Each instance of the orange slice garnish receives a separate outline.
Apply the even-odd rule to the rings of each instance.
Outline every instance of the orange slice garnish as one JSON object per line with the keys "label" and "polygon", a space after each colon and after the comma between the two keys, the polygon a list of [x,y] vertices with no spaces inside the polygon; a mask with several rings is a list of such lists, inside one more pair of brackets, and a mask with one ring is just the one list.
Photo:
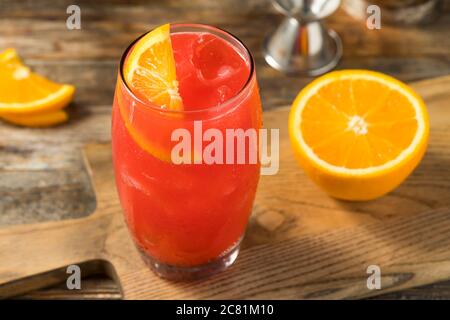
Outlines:
{"label": "orange slice garnish", "polygon": [[404,180],[418,164],[425,153],[429,132],[428,114],[423,100],[407,85],[389,76],[376,72],[361,70],[346,70],[333,72],[319,78],[308,85],[299,93],[292,106],[289,119],[289,132],[294,151],[300,163],[306,172],[317,184],[334,197],[350,200],[364,200],[376,198],[392,190]]}
{"label": "orange slice garnish", "polygon": [[[140,39],[134,46],[126,59],[123,72],[127,84],[135,94],[142,100],[151,102],[157,108],[175,111],[183,110],[182,100],[178,91],[178,84],[176,76],[176,67],[170,37],[170,24],[165,24],[153,30]],[[117,103],[119,107],[121,117],[128,131],[135,142],[148,153],[165,162],[171,162],[171,149],[170,132],[162,128],[164,132],[154,132],[155,128],[149,128],[151,114],[147,118],[146,109],[140,102],[135,104],[122,89],[117,89]],[[180,119],[180,114],[175,113],[166,116]]]}
{"label": "orange slice garnish", "polygon": [[178,82],[176,76],[176,68],[170,36],[170,24],[165,24],[155,29],[147,34],[135,44],[131,52],[127,58],[124,68],[124,72],[125,80],[135,93],[156,105],[164,109],[177,110],[183,110],[183,104],[178,89]]}

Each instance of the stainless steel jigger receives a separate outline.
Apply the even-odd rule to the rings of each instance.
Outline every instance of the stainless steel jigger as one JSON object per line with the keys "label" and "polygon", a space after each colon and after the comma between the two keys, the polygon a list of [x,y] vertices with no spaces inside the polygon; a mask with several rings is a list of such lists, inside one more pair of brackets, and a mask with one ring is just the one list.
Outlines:
{"label": "stainless steel jigger", "polygon": [[341,0],[272,0],[274,7],[286,16],[280,25],[270,34],[266,38],[264,44],[263,51],[266,62],[275,69],[288,73],[293,73],[314,76],[322,74],[330,70],[336,66],[342,55],[342,46],[340,38],[335,31],[326,29],[321,21],[336,11],[340,4]]}

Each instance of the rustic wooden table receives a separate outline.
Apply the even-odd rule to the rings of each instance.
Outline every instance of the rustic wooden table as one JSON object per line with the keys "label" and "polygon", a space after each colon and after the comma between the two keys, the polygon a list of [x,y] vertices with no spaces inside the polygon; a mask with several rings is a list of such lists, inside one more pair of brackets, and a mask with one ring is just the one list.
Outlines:
{"label": "rustic wooden table", "polygon": [[[118,63],[121,53],[134,38],[157,25],[167,22],[194,22],[210,24],[227,29],[245,42],[255,56],[264,110],[289,105],[296,94],[311,78],[286,76],[268,67],[261,54],[261,46],[264,35],[279,22],[280,17],[266,0],[223,0],[138,1],[102,0],[93,1],[79,0],[76,4],[81,8],[81,30],[66,29],[67,8],[74,1],[42,1],[0,0],[0,48],[15,47],[26,62],[35,70],[57,81],[72,83],[77,87],[76,99],[70,108],[70,122],[66,125],[51,129],[24,129],[0,123],[0,228],[17,224],[88,216],[95,206],[95,200],[79,151],[81,145],[91,142],[108,142],[110,138],[109,119]],[[383,26],[381,30],[368,30],[361,21],[356,21],[340,9],[327,23],[341,35],[344,47],[344,56],[338,68],[368,68],[391,74],[405,81],[410,81],[450,74],[450,3],[446,3],[440,18],[431,25],[407,28]],[[82,291],[67,291],[63,285],[31,292],[21,298],[79,298],[120,299],[118,287],[106,276],[98,275],[84,279]],[[386,299],[414,299],[419,298],[450,299],[450,282],[380,296]]]}

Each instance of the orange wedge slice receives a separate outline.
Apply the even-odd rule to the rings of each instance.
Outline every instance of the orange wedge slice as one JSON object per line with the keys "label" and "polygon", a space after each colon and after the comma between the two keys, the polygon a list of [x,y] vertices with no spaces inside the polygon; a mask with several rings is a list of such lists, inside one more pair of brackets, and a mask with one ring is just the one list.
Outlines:
{"label": "orange wedge slice", "polygon": [[366,200],[378,197],[394,189],[407,177],[418,164],[425,153],[429,132],[428,114],[423,100],[407,85],[389,76],[376,72],[361,70],[346,70],[333,72],[319,78],[308,85],[299,93],[292,106],[289,118],[289,130],[291,142],[295,153],[301,165],[312,180],[334,197],[349,200]]}
{"label": "orange wedge slice", "polygon": [[135,93],[164,109],[177,110],[182,110],[183,107],[181,98],[178,89],[178,83],[176,77],[176,67],[170,37],[170,24],[165,24],[155,29],[147,34],[136,43],[128,57],[124,69],[125,80]]}
{"label": "orange wedge slice", "polygon": [[4,115],[0,116],[4,120],[13,124],[22,126],[33,127],[45,127],[52,126],[66,122],[68,119],[68,114],[63,110],[58,110],[52,111],[47,112],[28,115],[18,114],[12,114]]}
{"label": "orange wedge slice", "polygon": [[[147,34],[138,41],[132,49],[127,58],[124,67],[124,76],[127,84],[140,99],[151,102],[157,107],[164,109],[175,111],[179,111],[183,109],[182,100],[178,92],[178,83],[176,79],[176,69],[170,37],[170,24],[165,24],[155,29]],[[149,130],[149,123],[144,115],[145,109],[136,110],[137,106],[132,106],[133,103],[123,96],[124,92],[118,89],[117,100],[121,116],[128,131],[137,144],[144,150],[155,157],[163,161],[171,162],[170,134],[165,137],[159,137],[158,142]],[[179,118],[179,114],[173,113],[172,117]]]}
{"label": "orange wedge slice", "polygon": [[73,86],[55,83],[33,72],[26,66],[22,63],[15,50],[11,48],[0,53],[0,118],[15,124],[27,126],[49,126],[67,121],[67,113],[60,110],[66,106],[72,99],[75,90]]}
{"label": "orange wedge slice", "polygon": [[15,49],[11,48],[9,48],[0,53],[0,63],[12,62],[13,61],[17,63],[20,63],[20,60]]}

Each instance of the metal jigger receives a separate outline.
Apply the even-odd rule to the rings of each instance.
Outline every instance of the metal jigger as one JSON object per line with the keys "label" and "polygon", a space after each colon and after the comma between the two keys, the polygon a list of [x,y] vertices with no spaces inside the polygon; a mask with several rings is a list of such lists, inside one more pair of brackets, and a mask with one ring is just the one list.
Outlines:
{"label": "metal jigger", "polygon": [[335,31],[326,29],[321,21],[336,11],[340,4],[341,0],[272,0],[274,7],[286,16],[280,25],[270,34],[266,38],[264,44],[263,51],[266,62],[275,69],[288,73],[302,74],[307,75],[314,76],[322,74],[330,70],[336,66],[342,55],[342,46],[340,38]]}

